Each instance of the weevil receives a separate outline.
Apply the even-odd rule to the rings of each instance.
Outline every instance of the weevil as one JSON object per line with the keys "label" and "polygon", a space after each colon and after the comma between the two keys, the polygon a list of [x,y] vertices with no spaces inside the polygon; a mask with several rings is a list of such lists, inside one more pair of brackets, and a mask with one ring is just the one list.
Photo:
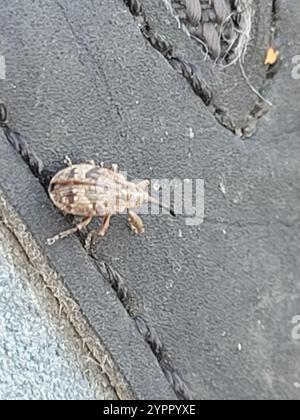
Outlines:
{"label": "weevil", "polygon": [[74,164],[67,158],[68,166],[60,171],[51,179],[48,191],[50,198],[56,207],[66,214],[77,216],[81,216],[82,220],[74,227],[59,233],[52,238],[48,239],[47,244],[52,245],[57,241],[86,228],[95,217],[102,217],[102,224],[98,231],[93,231],[87,236],[86,247],[89,247],[91,241],[94,236],[103,236],[107,233],[112,216],[127,211],[129,224],[134,233],[139,234],[144,232],[144,225],[142,220],[134,210],[135,208],[139,208],[146,203],[152,202],[168,210],[174,217],[174,213],[167,207],[161,204],[148,194],[148,188],[150,184],[149,180],[144,180],[138,183],[130,182],[119,171],[117,165],[112,165],[111,169],[103,167],[103,164],[97,166],[94,161],[78,164]]}

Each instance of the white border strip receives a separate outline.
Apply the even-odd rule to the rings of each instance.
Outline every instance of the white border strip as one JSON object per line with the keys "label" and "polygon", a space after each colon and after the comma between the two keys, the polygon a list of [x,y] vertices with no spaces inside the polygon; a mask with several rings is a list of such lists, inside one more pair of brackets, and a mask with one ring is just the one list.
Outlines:
{"label": "white border strip", "polygon": [[5,80],[6,78],[6,61],[4,56],[0,55],[0,80]]}

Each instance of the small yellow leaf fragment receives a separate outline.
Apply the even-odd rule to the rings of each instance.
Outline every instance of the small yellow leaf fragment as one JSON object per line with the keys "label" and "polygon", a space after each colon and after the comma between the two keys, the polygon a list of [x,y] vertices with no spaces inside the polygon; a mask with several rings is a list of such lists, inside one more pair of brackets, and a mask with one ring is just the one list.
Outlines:
{"label": "small yellow leaf fragment", "polygon": [[267,51],[264,64],[267,65],[273,65],[277,62],[279,55],[279,51],[274,49],[273,47],[270,47]]}

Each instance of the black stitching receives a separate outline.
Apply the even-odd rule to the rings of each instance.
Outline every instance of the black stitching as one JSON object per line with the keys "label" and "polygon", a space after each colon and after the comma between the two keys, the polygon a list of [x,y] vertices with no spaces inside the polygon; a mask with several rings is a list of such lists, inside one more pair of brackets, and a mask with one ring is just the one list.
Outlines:
{"label": "black stitching", "polygon": [[207,84],[200,79],[196,73],[194,65],[186,62],[182,59],[174,54],[173,46],[151,28],[144,13],[141,5],[138,0],[123,0],[125,4],[129,9],[133,16],[139,18],[139,26],[142,34],[156,50],[160,52],[173,68],[183,75],[188,80],[196,94],[202,99],[206,106],[210,105],[212,101],[212,93]]}
{"label": "black stitching", "polygon": [[43,172],[44,166],[40,158],[34,153],[30,151],[27,143],[25,139],[19,133],[14,131],[9,128],[7,118],[7,111],[5,105],[1,103],[0,106],[0,126],[2,127],[7,139],[10,143],[21,155],[23,159],[30,167],[33,174],[37,177]]}
{"label": "black stitching", "polygon": [[130,312],[130,306],[131,294],[124,280],[120,274],[105,262],[99,260],[95,255],[90,254],[99,270],[105,278],[107,278],[125,308],[134,321],[139,332],[143,337],[145,341],[150,347],[153,353],[156,357],[161,368],[166,378],[174,390],[175,393],[179,399],[186,400],[192,400],[192,394],[187,385],[178,372],[172,365],[172,363],[169,358],[161,341],[156,332],[140,314],[136,315]]}
{"label": "black stitching", "polygon": [[5,127],[7,123],[7,110],[5,106],[3,105],[5,104],[0,103],[0,125],[1,127]]}
{"label": "black stitching", "polygon": [[[243,126],[236,126],[228,112],[227,112],[214,103],[212,91],[205,81],[200,78],[200,71],[194,64],[186,62],[182,57],[177,56],[172,44],[168,42],[149,25],[147,18],[141,4],[140,0],[123,0],[131,13],[137,19],[141,33],[157,51],[159,51],[174,69],[187,79],[196,95],[200,97],[206,106],[209,107],[217,122],[234,134],[246,137],[250,137],[255,131],[258,122],[262,115],[262,113],[253,116],[254,112],[250,112]],[[202,9],[209,14],[206,20],[209,24],[215,20],[220,22],[221,17],[226,7],[225,3],[221,4],[220,8],[216,8],[217,3],[211,4],[205,0],[201,0]],[[280,7],[280,0],[273,0],[272,11],[272,27],[270,28],[271,38],[276,36],[276,28]],[[277,73],[279,66],[275,66],[266,70],[266,75],[265,82]],[[215,37],[210,36],[206,41],[209,45],[211,56],[214,49],[219,48],[215,43]],[[259,98],[254,105],[254,109],[265,107]],[[234,10],[236,9],[236,1],[230,0],[227,6]],[[196,35],[200,38],[204,33]],[[191,7],[191,1],[187,7]],[[264,82],[261,91],[265,87]],[[173,3],[184,3],[179,1]],[[211,15],[215,13],[214,17]]]}

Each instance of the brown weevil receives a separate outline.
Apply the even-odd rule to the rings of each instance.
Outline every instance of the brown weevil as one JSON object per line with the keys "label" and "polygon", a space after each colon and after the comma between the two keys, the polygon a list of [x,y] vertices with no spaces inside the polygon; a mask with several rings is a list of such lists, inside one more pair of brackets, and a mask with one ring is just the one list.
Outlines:
{"label": "brown weevil", "polygon": [[170,209],[160,203],[149,195],[148,190],[150,182],[146,180],[136,183],[127,181],[124,175],[118,172],[118,165],[112,165],[111,169],[106,168],[101,165],[97,165],[92,161],[73,165],[68,158],[68,166],[60,171],[51,179],[48,191],[51,199],[55,206],[67,214],[77,216],[81,216],[82,220],[76,226],[58,234],[51,238],[47,242],[50,246],[57,241],[84,229],[90,224],[94,217],[102,217],[102,224],[98,231],[93,231],[89,234],[85,245],[89,247],[91,240],[94,236],[104,236],[108,230],[111,216],[128,211],[128,218],[130,226],[134,233],[144,233],[144,225],[142,220],[132,209],[139,208],[146,203],[151,202],[157,204],[163,208],[167,208],[172,215],[175,215]]}

